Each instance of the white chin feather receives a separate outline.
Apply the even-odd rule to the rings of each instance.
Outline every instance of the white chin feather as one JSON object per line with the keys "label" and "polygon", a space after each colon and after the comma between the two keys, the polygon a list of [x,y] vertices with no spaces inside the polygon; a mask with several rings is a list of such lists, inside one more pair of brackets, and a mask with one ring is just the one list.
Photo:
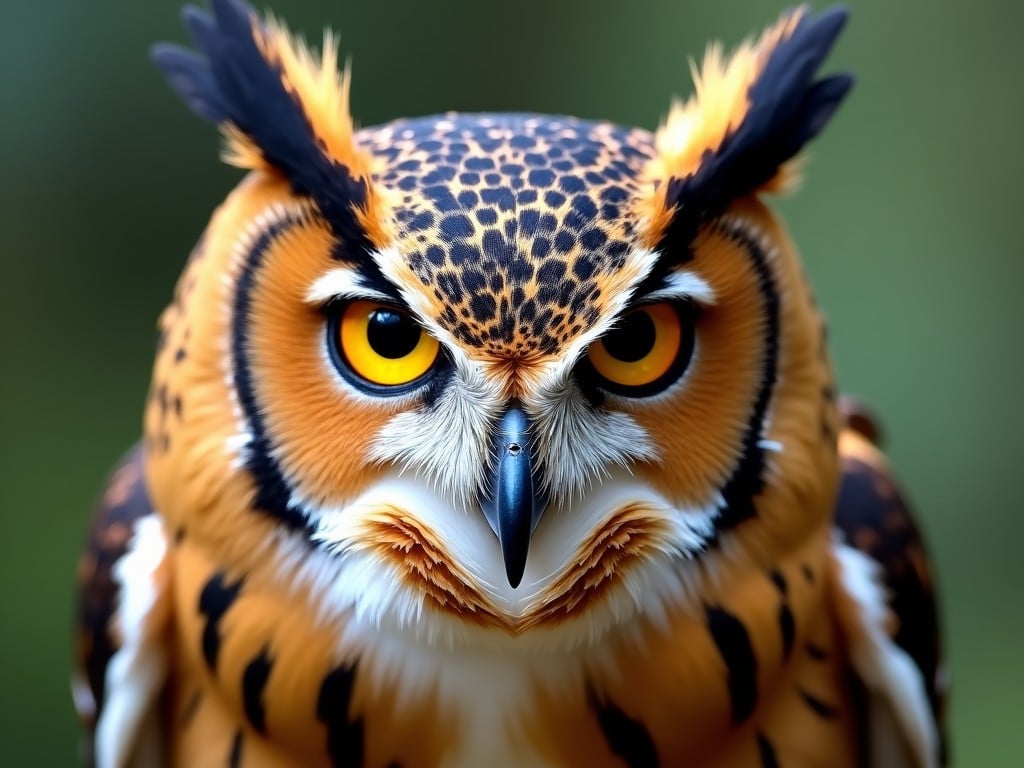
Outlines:
{"label": "white chin feather", "polygon": [[[457,507],[420,478],[390,472],[350,504],[336,509],[305,510],[315,529],[316,551],[310,553],[308,544],[290,537],[281,540],[282,567],[307,584],[318,599],[321,618],[343,625],[346,635],[376,636],[395,633],[416,642],[439,647],[499,647],[523,650],[562,649],[594,644],[618,629],[628,629],[640,615],[660,624],[665,615],[692,601],[696,568],[691,562],[713,531],[717,508],[679,509],[625,470],[616,470],[595,489],[576,503],[546,510],[533,537],[522,583],[513,590],[506,577],[500,547],[480,508]],[[576,616],[552,626],[541,624],[520,635],[501,629],[485,629],[437,607],[428,596],[366,541],[366,521],[380,509],[400,509],[443,544],[445,555],[467,575],[469,583],[488,600],[496,614],[512,624],[527,619],[552,600],[551,586],[579,567],[572,556],[614,513],[630,505],[639,505],[659,519],[665,532],[643,562],[632,563],[606,595]]]}

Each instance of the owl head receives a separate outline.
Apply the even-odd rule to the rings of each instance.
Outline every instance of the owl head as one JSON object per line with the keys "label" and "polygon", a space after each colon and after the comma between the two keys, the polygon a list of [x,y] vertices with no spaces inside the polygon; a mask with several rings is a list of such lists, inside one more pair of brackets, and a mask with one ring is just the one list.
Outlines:
{"label": "owl head", "polygon": [[654,617],[719,582],[729,570],[751,567],[826,531],[836,479],[835,416],[822,325],[789,238],[761,197],[791,184],[798,151],[825,126],[852,83],[845,74],[818,79],[816,73],[844,23],[845,12],[792,13],[728,58],[712,46],[695,76],[696,95],[674,106],[656,133],[564,117],[523,114],[444,114],[355,131],[348,107],[349,77],[336,69],[337,47],[329,35],[316,57],[274,21],[262,21],[238,0],[213,0],[211,13],[188,9],[184,17],[198,52],[167,44],[155,48],[155,60],[189,108],[221,129],[228,163],[250,171],[212,218],[165,313],[146,424],[147,474],[154,501],[176,538],[189,538],[251,580],[295,591],[329,620],[410,628],[429,640],[479,634],[564,643],[589,642],[634,617]]}

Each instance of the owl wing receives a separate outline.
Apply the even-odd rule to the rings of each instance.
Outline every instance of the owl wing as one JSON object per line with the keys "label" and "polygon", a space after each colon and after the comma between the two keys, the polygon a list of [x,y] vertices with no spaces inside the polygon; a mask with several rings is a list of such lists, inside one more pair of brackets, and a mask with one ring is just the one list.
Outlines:
{"label": "owl wing", "polygon": [[75,707],[88,732],[84,758],[87,764],[108,768],[137,765],[162,765],[162,737],[160,727],[159,698],[167,673],[170,611],[167,547],[162,523],[153,510],[144,481],[142,447],[137,445],[125,456],[112,475],[95,512],[77,574],[76,649],[72,686]]}
{"label": "owl wing", "polygon": [[868,765],[901,768],[928,768],[947,764],[943,719],[946,679],[940,651],[937,606],[923,540],[882,453],[872,443],[879,431],[866,411],[847,400],[843,408],[846,424],[839,441],[842,478],[835,512],[836,538],[833,547],[835,606],[854,672],[863,693],[863,723]]}

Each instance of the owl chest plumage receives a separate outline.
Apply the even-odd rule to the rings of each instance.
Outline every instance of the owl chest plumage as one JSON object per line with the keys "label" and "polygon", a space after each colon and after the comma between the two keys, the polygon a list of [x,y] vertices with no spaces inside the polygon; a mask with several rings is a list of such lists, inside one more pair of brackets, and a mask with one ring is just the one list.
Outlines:
{"label": "owl chest plumage", "polygon": [[495,634],[471,647],[425,647],[413,634],[358,626],[356,618],[343,627],[322,622],[301,592],[281,589],[255,575],[235,580],[187,539],[174,546],[174,660],[167,715],[173,737],[173,765],[191,765],[482,765],[769,765],[772,754],[799,756],[803,765],[858,763],[852,693],[835,627],[823,605],[827,575],[821,547],[805,547],[781,568],[747,579],[723,601],[706,604],[699,614],[675,616],[588,649],[557,653],[531,648],[531,638]]}

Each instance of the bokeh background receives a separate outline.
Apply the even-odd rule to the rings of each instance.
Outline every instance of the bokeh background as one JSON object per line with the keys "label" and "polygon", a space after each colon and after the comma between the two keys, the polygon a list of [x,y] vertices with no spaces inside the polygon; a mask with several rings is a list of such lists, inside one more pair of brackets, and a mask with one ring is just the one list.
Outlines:
{"label": "bokeh background", "polygon": [[[1024,666],[1020,654],[1024,628],[1020,442],[1024,429],[1020,396],[1024,275],[1022,104],[1024,67],[1018,54],[1024,5],[993,0],[852,0],[853,19],[828,66],[856,71],[859,85],[831,127],[814,146],[802,194],[781,202],[828,315],[842,389],[865,396],[885,418],[890,455],[922,512],[945,595],[944,617],[954,678],[953,745],[960,766],[1024,766]],[[3,3],[0,44],[0,603],[0,766],[73,765],[77,734],[67,689],[74,566],[91,503],[111,462],[138,436],[158,316],[195,237],[239,174],[218,164],[216,133],[187,113],[147,61],[147,47],[157,39],[184,40],[175,3],[107,0],[30,3]],[[784,2],[660,0],[525,0],[506,3],[276,0],[274,11],[315,40],[326,23],[341,31],[343,52],[354,61],[353,112],[364,125],[450,109],[564,112],[654,127],[667,109],[670,94],[689,95],[688,61],[714,36],[733,44],[775,17]]]}

